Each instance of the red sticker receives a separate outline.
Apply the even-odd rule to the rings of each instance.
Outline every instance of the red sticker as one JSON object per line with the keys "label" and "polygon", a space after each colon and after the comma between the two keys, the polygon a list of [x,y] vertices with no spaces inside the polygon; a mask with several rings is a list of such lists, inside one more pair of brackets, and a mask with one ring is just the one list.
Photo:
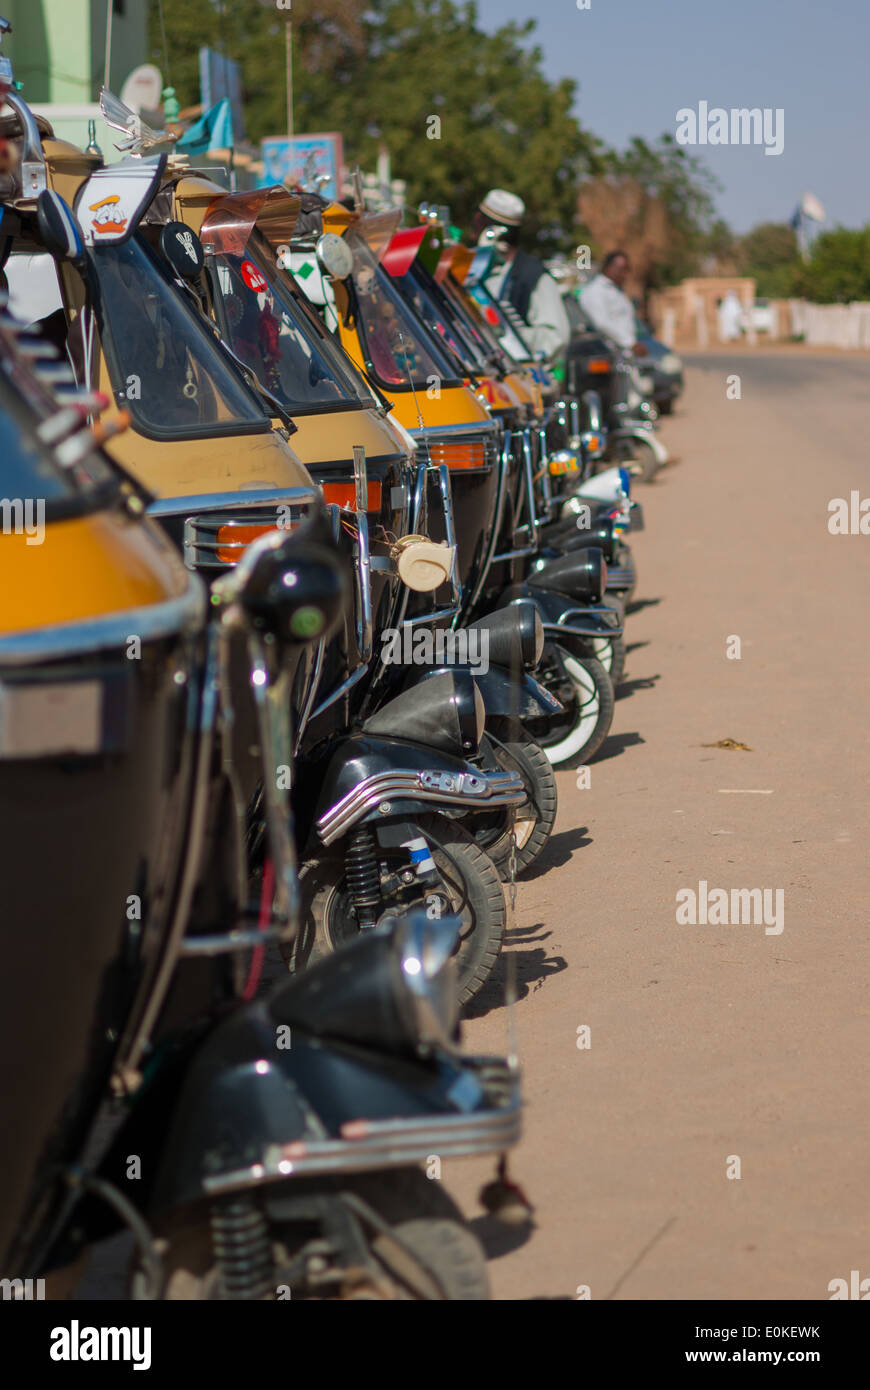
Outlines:
{"label": "red sticker", "polygon": [[267,288],[267,281],[255,265],[250,260],[246,260],[241,263],[240,273],[247,287],[256,292],[264,292]]}

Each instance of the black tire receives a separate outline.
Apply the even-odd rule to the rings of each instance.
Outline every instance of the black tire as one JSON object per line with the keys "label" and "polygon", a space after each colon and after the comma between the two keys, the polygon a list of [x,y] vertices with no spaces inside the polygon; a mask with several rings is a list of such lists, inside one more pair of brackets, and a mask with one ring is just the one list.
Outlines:
{"label": "black tire", "polygon": [[[457,910],[464,920],[456,956],[459,1004],[465,1004],[477,994],[493,970],[503,943],[506,921],[505,900],[499,875],[491,860],[460,824],[436,815],[417,816],[416,823],[427,840],[446,894],[444,911]],[[305,864],[300,877],[301,901],[300,930],[284,959],[294,971],[336,950],[359,931],[347,897],[343,863],[332,860]],[[429,907],[438,890],[424,888],[415,900]],[[397,904],[384,903],[384,910],[396,910]]]}
{"label": "black tire", "polygon": [[529,729],[537,737],[552,765],[581,766],[592,760],[606,738],[612,724],[614,705],[613,684],[600,662],[559,644],[547,642],[538,678],[561,700],[565,708],[565,714],[553,716],[539,732],[536,724]]}
{"label": "black tire", "polygon": [[[484,1250],[438,1179],[430,1179],[418,1169],[412,1168],[361,1176],[353,1181],[353,1190],[392,1226],[402,1243],[410,1247],[427,1273],[431,1295],[450,1301],[482,1301],[491,1298]],[[411,1300],[417,1297],[395,1272],[395,1263],[386,1238],[376,1237],[371,1242],[372,1253],[382,1264],[396,1286],[398,1300]]]}
{"label": "black tire", "polygon": [[656,402],[660,416],[669,416],[673,414],[674,406],[674,401],[673,397],[669,397],[660,401]]}
{"label": "black tire", "polygon": [[[401,1244],[393,1245],[387,1234],[376,1230],[373,1223],[362,1220],[371,1253],[382,1274],[377,1285],[390,1284],[383,1296],[400,1301],[418,1301],[424,1298],[441,1301],[482,1301],[490,1298],[486,1259],[482,1247],[438,1179],[429,1180],[419,1168],[405,1168],[307,1183],[314,1193],[336,1197],[340,1191],[365,1203],[380,1221],[390,1227]],[[168,1247],[163,1262],[166,1279],[162,1297],[169,1301],[219,1301],[225,1299],[214,1258],[206,1206],[199,1202],[162,1231]],[[147,1286],[136,1256],[131,1267],[131,1298],[146,1298]],[[369,1281],[364,1297],[379,1297],[375,1281]],[[280,1227],[272,1233],[283,1238],[285,1231]]]}
{"label": "black tire", "polygon": [[509,882],[511,875],[512,831],[516,835],[515,872],[518,877],[535,862],[548,841],[555,824],[558,801],[555,775],[546,754],[521,725],[513,721],[493,719],[487,721],[486,731],[489,736],[493,767],[520,773],[528,793],[527,802],[513,811],[506,810],[474,814],[464,823],[473,839],[489,856],[503,882]]}

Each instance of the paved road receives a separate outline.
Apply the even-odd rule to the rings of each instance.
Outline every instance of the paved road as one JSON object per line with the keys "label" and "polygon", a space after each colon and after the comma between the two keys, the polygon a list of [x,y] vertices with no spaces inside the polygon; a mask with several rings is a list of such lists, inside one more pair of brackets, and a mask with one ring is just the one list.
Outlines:
{"label": "paved road", "polygon": [[[593,768],[591,789],[578,791],[573,773],[559,773],[560,817],[542,874],[521,887],[509,940],[519,985],[515,1024],[525,1076],[528,1131],[513,1170],[537,1206],[537,1230],[520,1246],[478,1221],[491,1253],[494,1294],[501,1299],[574,1298],[585,1284],[594,1299],[827,1298],[831,1279],[870,1276],[870,1107],[868,1103],[868,724],[870,536],[831,536],[827,529],[829,499],[870,492],[868,359],[744,354],[698,356],[689,368],[685,406],[662,433],[681,461],[642,493],[649,528],[634,543],[640,576],[637,609],[628,622],[629,659],[611,739]],[[678,925],[675,895],[703,881],[712,888],[783,890],[784,928],[778,935],[761,925]],[[481,1050],[504,1050],[503,967],[466,1027],[466,1042]],[[443,1178],[471,1214],[489,1166],[469,1160],[445,1163]],[[726,399],[726,380],[740,374],[741,399]],[[746,743],[751,751],[710,748],[724,738]],[[591,1029],[591,1047],[578,1050],[578,1027]],[[732,637],[741,639],[740,660],[725,657]]]}

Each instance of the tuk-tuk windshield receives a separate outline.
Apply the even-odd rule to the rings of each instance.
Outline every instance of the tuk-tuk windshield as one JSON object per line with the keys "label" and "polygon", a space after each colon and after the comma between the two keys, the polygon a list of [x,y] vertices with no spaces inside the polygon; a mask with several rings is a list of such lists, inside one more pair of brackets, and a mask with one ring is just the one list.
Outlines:
{"label": "tuk-tuk windshield", "polygon": [[357,310],[357,325],[367,369],[378,384],[388,390],[415,388],[427,389],[435,379],[443,385],[461,384],[463,373],[461,365],[447,348],[442,349],[427,331],[402,298],[360,234],[352,229],[346,238],[354,256],[353,281]]}
{"label": "tuk-tuk windshield", "polygon": [[240,255],[218,245],[207,261],[222,331],[231,349],[292,414],[375,406],[379,402],[369,386],[330,337],[314,313],[299,303],[268,242],[255,231]]}
{"label": "tuk-tuk windshield", "polygon": [[482,314],[496,336],[503,350],[517,363],[527,362],[533,360],[534,355],[518,329],[508,320],[503,307],[493,296],[485,285],[479,281],[466,287],[468,292],[481,309]]}
{"label": "tuk-tuk windshield", "polygon": [[486,345],[480,340],[476,340],[458,316],[453,306],[445,301],[440,289],[426,272],[415,262],[405,274],[395,281],[401,293],[430,330],[457,358],[464,374],[489,374],[492,367]]}
{"label": "tuk-tuk windshield", "polygon": [[44,506],[47,518],[74,514],[97,506],[119,486],[118,476],[96,447],[72,467],[62,467],[36,435],[37,426],[56,406],[26,370],[19,370],[14,357],[5,357],[0,375],[0,448],[3,500],[0,508],[12,508],[11,516],[14,527],[16,502],[36,501]]}
{"label": "tuk-tuk windshield", "polygon": [[487,359],[497,364],[501,371],[510,372],[515,364],[514,359],[508,354],[500,341],[494,325],[487,318],[478,302],[472,298],[449,276],[439,285],[439,290],[448,304],[456,314]]}
{"label": "tuk-tuk windshield", "polygon": [[270,430],[270,420],[212,334],[169,281],[148,248],[136,236],[125,242],[104,244],[89,254],[100,287],[95,306],[112,384],[120,403],[130,410],[136,428],[147,436],[166,439]]}

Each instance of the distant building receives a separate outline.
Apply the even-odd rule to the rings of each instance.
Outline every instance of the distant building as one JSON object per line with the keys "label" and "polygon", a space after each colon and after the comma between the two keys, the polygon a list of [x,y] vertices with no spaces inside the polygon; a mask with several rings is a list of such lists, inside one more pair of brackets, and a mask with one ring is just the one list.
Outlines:
{"label": "distant building", "polygon": [[[113,143],[122,137],[116,132],[110,132],[99,115],[98,98],[104,75],[107,10],[106,0],[4,0],[2,12],[12,25],[12,32],[4,40],[3,51],[12,60],[15,79],[23,84],[22,95],[30,106],[49,120],[58,136],[79,145],[87,144],[89,119],[95,119],[97,139],[107,160],[119,157]],[[147,0],[112,0],[112,49],[109,85],[117,94],[134,68],[147,60]]]}

